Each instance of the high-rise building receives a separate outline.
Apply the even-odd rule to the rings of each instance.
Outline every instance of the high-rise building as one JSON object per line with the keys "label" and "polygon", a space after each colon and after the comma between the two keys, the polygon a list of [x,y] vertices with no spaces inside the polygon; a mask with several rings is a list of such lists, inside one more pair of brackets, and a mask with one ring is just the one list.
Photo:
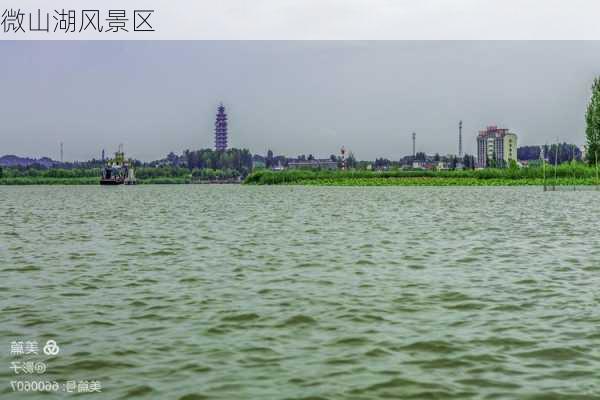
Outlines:
{"label": "high-rise building", "polygon": [[224,105],[221,103],[218,108],[215,124],[215,151],[223,151],[227,150],[228,132],[228,127],[227,116]]}
{"label": "high-rise building", "polygon": [[509,129],[498,128],[497,126],[489,126],[484,130],[479,131],[477,138],[478,166],[482,168],[493,165],[499,167],[508,166],[511,160],[517,161],[517,135],[509,132]]}

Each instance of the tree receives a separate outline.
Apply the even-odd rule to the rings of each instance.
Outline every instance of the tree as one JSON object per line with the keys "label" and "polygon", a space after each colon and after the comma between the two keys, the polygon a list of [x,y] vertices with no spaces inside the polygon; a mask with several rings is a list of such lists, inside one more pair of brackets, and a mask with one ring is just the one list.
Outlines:
{"label": "tree", "polygon": [[486,157],[486,168],[497,168],[497,162],[496,151],[492,152],[492,157]]}
{"label": "tree", "polygon": [[186,150],[183,155],[186,161],[187,167],[191,172],[195,168],[200,170],[204,169],[223,170],[229,169],[237,171],[244,177],[252,168],[252,156],[248,149],[235,149],[233,148],[221,151],[214,151],[211,149],[203,149],[195,151]]}
{"label": "tree", "polygon": [[357,162],[355,157],[353,153],[351,152],[350,152],[346,160],[346,164],[347,168],[351,169],[356,167]]}
{"label": "tree", "polygon": [[545,156],[549,163],[554,165],[555,163],[560,164],[567,162],[571,162],[571,159],[580,160],[582,156],[581,150],[577,146],[573,144],[561,143],[563,144],[557,144],[547,145],[543,146]]}
{"label": "tree", "polygon": [[459,162],[457,157],[455,156],[450,156],[449,159],[449,167],[452,171],[453,170],[457,168],[458,161]]}
{"label": "tree", "polygon": [[522,146],[517,149],[517,159],[520,160],[524,160],[528,161],[532,160],[536,160],[540,159],[540,150],[541,150],[540,146]]}
{"label": "tree", "polygon": [[587,159],[590,164],[595,164],[597,156],[600,156],[600,130],[600,78],[596,77],[592,86],[592,96],[586,112],[586,125],[587,153]]}
{"label": "tree", "polygon": [[463,164],[465,169],[473,169],[475,168],[474,157],[467,154],[465,154],[465,156],[463,158]]}
{"label": "tree", "polygon": [[376,158],[373,167],[376,169],[388,169],[392,166],[392,162],[388,159],[382,158]]}
{"label": "tree", "polygon": [[166,158],[169,164],[171,165],[178,166],[179,164],[179,157],[175,154],[172,152],[170,152],[167,156]]}

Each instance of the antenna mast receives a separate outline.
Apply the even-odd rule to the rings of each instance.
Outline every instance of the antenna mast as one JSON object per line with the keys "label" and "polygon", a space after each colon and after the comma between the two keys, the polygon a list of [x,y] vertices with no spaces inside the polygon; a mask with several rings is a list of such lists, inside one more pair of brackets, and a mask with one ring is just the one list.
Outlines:
{"label": "antenna mast", "polygon": [[458,152],[459,158],[462,158],[463,153],[462,144],[462,127],[463,123],[461,119],[459,122],[459,145]]}

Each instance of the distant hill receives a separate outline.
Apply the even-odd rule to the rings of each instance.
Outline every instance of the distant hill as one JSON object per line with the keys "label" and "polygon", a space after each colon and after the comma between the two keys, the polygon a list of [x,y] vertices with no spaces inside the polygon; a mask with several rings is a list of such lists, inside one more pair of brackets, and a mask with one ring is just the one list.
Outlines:
{"label": "distant hill", "polygon": [[25,157],[21,157],[14,155],[5,155],[0,158],[0,166],[5,167],[25,167],[33,165],[39,165],[48,168],[53,167],[60,164],[60,163],[51,159],[47,157],[44,157],[37,159]]}

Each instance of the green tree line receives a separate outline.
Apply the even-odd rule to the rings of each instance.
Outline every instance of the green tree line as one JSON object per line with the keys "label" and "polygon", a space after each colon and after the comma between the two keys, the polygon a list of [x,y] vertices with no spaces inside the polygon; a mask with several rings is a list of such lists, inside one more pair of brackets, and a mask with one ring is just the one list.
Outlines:
{"label": "green tree line", "polygon": [[189,170],[192,171],[195,169],[201,170],[205,169],[218,170],[235,170],[242,176],[246,176],[252,169],[252,155],[248,149],[229,149],[225,151],[215,151],[211,149],[203,149],[194,151],[186,150],[183,154],[183,158]]}
{"label": "green tree line", "polygon": [[586,128],[587,150],[587,159],[590,165],[594,165],[599,161],[600,157],[600,78],[596,78],[593,83],[592,88],[592,95],[586,113]]}

